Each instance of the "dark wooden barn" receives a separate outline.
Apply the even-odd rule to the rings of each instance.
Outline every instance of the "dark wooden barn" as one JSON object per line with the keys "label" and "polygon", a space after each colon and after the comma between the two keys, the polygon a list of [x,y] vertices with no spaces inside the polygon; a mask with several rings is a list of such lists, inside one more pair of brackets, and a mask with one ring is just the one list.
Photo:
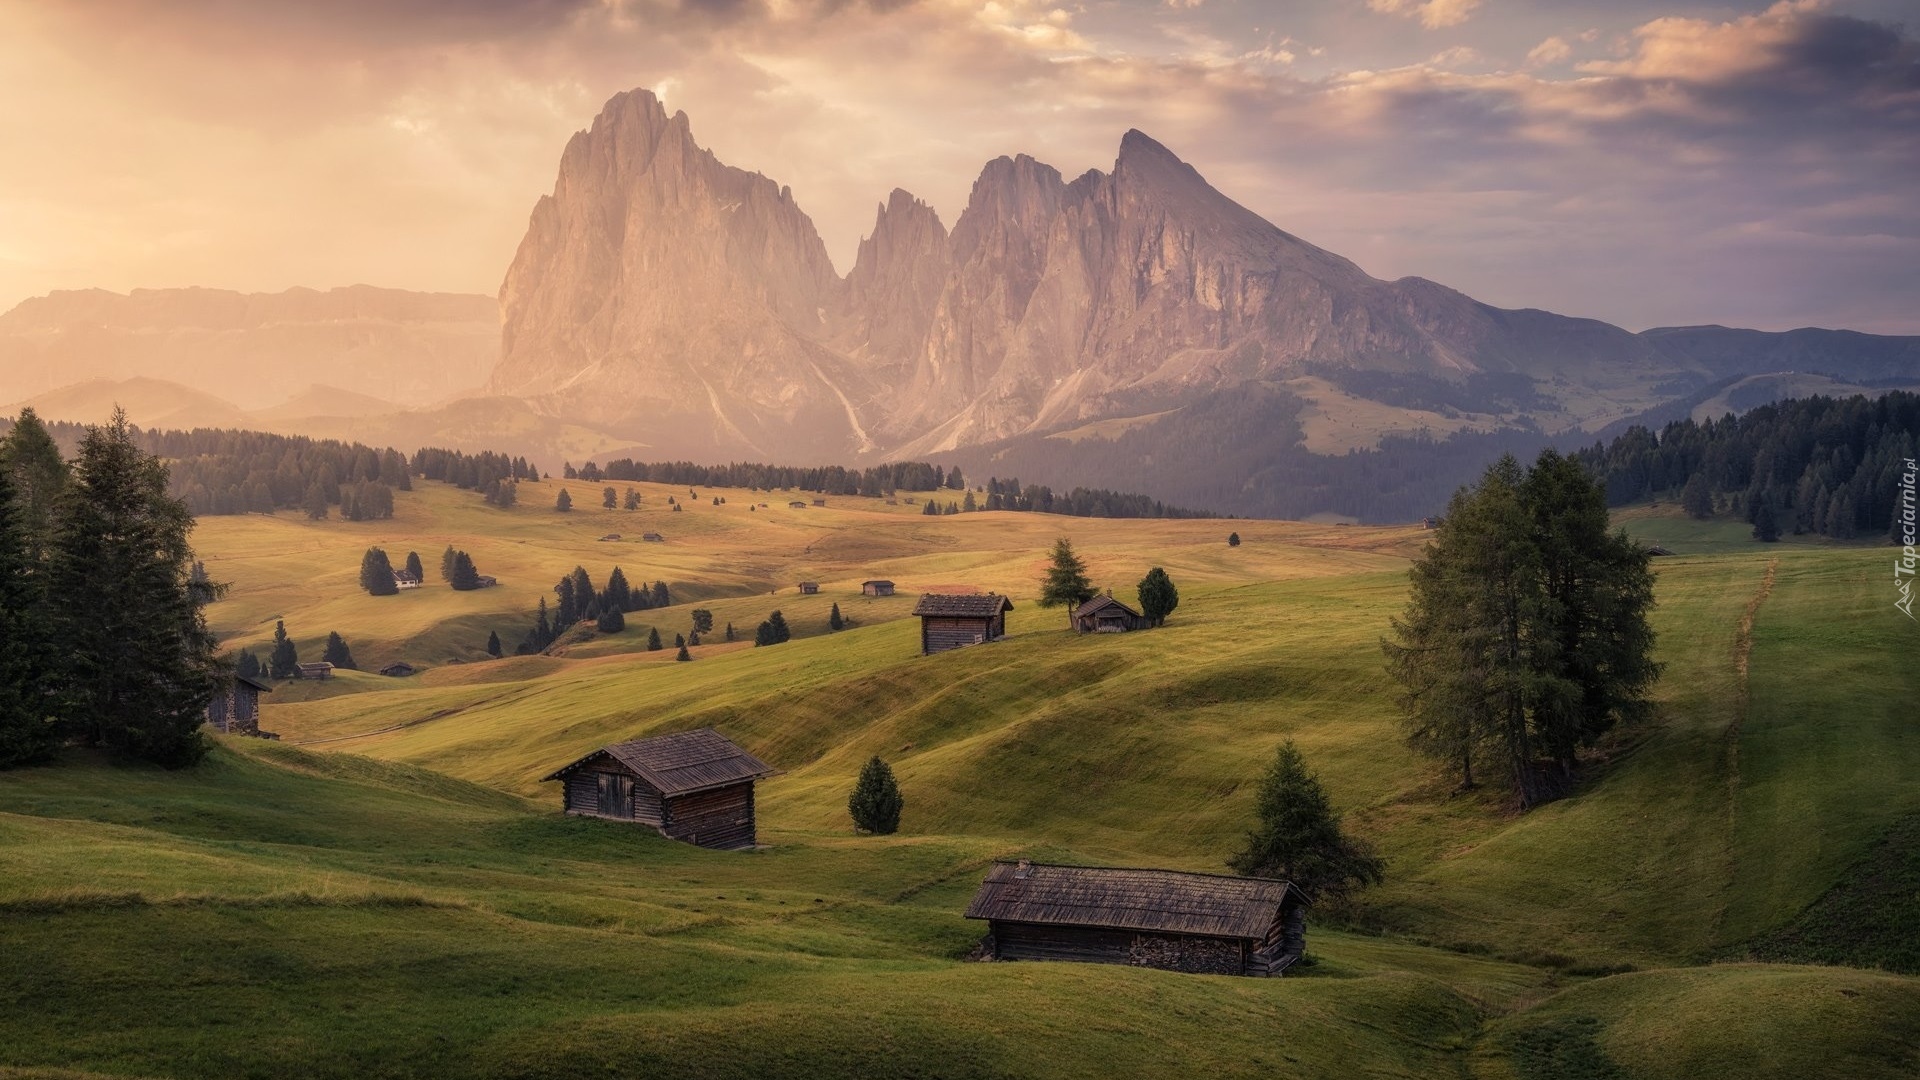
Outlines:
{"label": "dark wooden barn", "polygon": [[754,783],[776,771],[710,728],[612,744],[545,776],[544,781],[562,781],[564,812],[650,825],[669,838],[713,849],[748,849],[756,844]]}
{"label": "dark wooden barn", "polygon": [[221,733],[259,736],[260,694],[273,692],[268,684],[260,680],[236,674],[231,685],[216,693],[206,708],[206,722]]}
{"label": "dark wooden barn", "polygon": [[922,651],[927,655],[994,640],[1005,635],[1004,613],[1013,609],[1010,600],[997,594],[924,594],[912,613],[922,618]]}
{"label": "dark wooden barn", "polygon": [[799,589],[802,594],[816,594],[820,591],[818,582],[804,581],[799,584]]}
{"label": "dark wooden barn", "polygon": [[967,909],[965,917],[988,921],[990,931],[986,944],[989,955],[1000,960],[1059,960],[1126,964],[1195,973],[1268,976],[1283,974],[1304,952],[1305,899],[1285,881],[1147,869],[1095,868],[1021,863],[996,863]]}
{"label": "dark wooden barn", "polygon": [[1080,633],[1107,633],[1124,632],[1148,628],[1148,620],[1139,612],[1110,596],[1101,595],[1078,606],[1072,614],[1073,625]]}
{"label": "dark wooden barn", "polygon": [[414,666],[409,663],[403,661],[393,663],[379,669],[379,675],[390,677],[410,677],[416,673]]}
{"label": "dark wooden barn", "polygon": [[895,594],[895,583],[889,580],[869,580],[862,583],[862,591],[863,595],[879,597],[884,596],[891,596]]}
{"label": "dark wooden barn", "polygon": [[304,662],[297,664],[297,677],[301,679],[324,680],[331,678],[336,667],[331,663],[324,661]]}

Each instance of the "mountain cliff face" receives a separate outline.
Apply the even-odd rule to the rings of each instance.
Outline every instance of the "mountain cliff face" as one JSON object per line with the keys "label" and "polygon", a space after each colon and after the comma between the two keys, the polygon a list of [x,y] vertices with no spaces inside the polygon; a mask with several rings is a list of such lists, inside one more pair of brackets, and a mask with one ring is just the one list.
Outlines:
{"label": "mountain cliff face", "polygon": [[1409,429],[1536,424],[1547,431],[1598,426],[1691,392],[1741,366],[1738,356],[1783,353],[1683,330],[1637,335],[1598,321],[1494,308],[1426,279],[1376,280],[1348,260],[1280,230],[1215,190],[1190,166],[1140,131],[1127,132],[1111,173],[1092,170],[1072,180],[1025,154],[988,162],[950,234],[932,209],[903,190],[891,193],[846,278],[837,277],[808,218],[773,180],[724,165],[695,143],[683,112],[670,117],[647,91],[618,95],[565,150],[553,195],[541,198],[502,289],[503,347],[492,390],[601,426],[672,456],[760,455],[789,461],[938,453],[1110,418],[1155,414],[1246,383],[1283,384],[1311,406],[1306,438],[1332,447],[1395,429],[1375,416],[1387,401],[1452,397],[1433,386],[1475,387],[1467,407],[1402,408]]}
{"label": "mountain cliff face", "polygon": [[324,291],[297,288],[266,295],[205,288],[64,291],[29,299],[0,316],[0,402],[15,401],[85,381],[159,377],[248,409],[280,402],[311,382],[339,383],[401,406],[436,402],[482,385],[499,349],[499,317],[495,299],[480,295],[428,293],[355,286]]}

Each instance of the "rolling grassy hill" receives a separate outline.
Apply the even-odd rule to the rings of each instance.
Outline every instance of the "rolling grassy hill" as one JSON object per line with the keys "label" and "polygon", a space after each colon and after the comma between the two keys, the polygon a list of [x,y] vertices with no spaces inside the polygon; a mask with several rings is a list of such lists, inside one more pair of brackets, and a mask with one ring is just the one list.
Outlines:
{"label": "rolling grassy hill", "polygon": [[[1865,894],[1878,918],[1912,919],[1899,890],[1854,887],[1920,808],[1912,629],[1891,607],[1881,549],[1747,543],[1735,529],[1634,512],[1627,524],[1683,553],[1658,562],[1663,678],[1655,723],[1618,734],[1578,796],[1518,817],[1492,791],[1465,795],[1400,745],[1376,641],[1399,606],[1419,531],[1266,522],[1114,522],[998,513],[924,519],[915,506],[855,498],[789,511],[787,493],[704,492],[676,514],[653,484],[639,513],[598,510],[597,486],[572,483],[573,515],[547,511],[554,485],[522,486],[529,505],[504,513],[438,484],[402,496],[393,522],[207,519],[195,542],[232,593],[210,613],[230,643],[258,643],[283,616],[309,656],[337,629],[368,668],[401,657],[432,665],[412,680],[363,675],[277,688],[263,721],[288,742],[228,741],[205,767],[176,775],[84,759],[0,777],[0,928],[3,1067],[157,1076],[997,1076],[1600,1077],[1907,1076],[1920,1068],[1920,978],[1865,970],[1714,961],[1799,956],[1777,936],[1810,918],[1844,942]],[[1009,855],[1217,870],[1249,822],[1254,782],[1280,739],[1296,739],[1351,824],[1389,857],[1389,880],[1338,928],[1315,923],[1305,977],[1249,981],[1092,966],[961,963],[980,931],[958,915],[988,860]],[[546,772],[607,740],[712,723],[785,772],[760,789],[761,852],[705,853],[609,823],[560,818]],[[669,585],[746,631],[778,606],[799,636],[778,648],[703,644],[690,665],[641,649],[651,617],[671,640],[692,604],[635,615],[626,633],[563,646],[561,655],[474,662],[489,627],[516,641],[539,594],[576,563]],[[1166,566],[1183,597],[1166,628],[1082,639],[1030,600],[1046,545],[1067,534],[1123,598],[1150,565]],[[922,659],[909,609],[918,590],[963,583],[1010,593],[1009,641]],[[471,552],[500,588],[371,598],[354,589],[359,554],[370,543],[433,560],[449,541]],[[893,761],[908,800],[899,836],[852,837],[844,801],[859,763],[876,752]],[[865,600],[859,580],[896,579],[901,597]],[[1821,956],[1871,966],[1897,954],[1858,949]],[[596,542],[654,529],[666,544]],[[834,601],[857,625],[826,634]]]}

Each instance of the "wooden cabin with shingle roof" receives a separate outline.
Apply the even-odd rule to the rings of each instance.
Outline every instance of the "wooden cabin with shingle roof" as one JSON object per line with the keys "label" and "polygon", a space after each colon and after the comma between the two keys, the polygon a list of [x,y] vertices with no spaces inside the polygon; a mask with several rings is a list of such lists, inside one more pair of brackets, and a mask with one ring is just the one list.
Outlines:
{"label": "wooden cabin with shingle roof", "polygon": [[1072,614],[1073,625],[1079,633],[1116,633],[1148,628],[1148,621],[1141,613],[1111,596],[1100,595],[1076,607]]}
{"label": "wooden cabin with shingle roof", "polygon": [[1280,975],[1304,953],[1305,898],[1287,881],[1148,869],[1077,867],[1024,862],[995,864],[966,911],[966,918],[988,921],[987,953],[997,960],[1056,960],[1125,964],[1194,973],[1263,976]]}
{"label": "wooden cabin with shingle roof", "polygon": [[217,731],[224,734],[259,736],[263,735],[259,728],[260,707],[259,694],[272,692],[270,685],[259,679],[236,674],[231,684],[215,694],[206,707],[205,721]]}
{"label": "wooden cabin with shingle roof", "polygon": [[1013,609],[1009,599],[994,593],[980,594],[924,594],[912,613],[922,619],[922,652],[927,655],[994,640],[1005,636],[1005,612]]}
{"label": "wooden cabin with shingle roof", "polygon": [[754,783],[777,772],[711,728],[611,744],[559,769],[542,780],[563,782],[563,809],[566,814],[598,817],[652,826],[663,836],[703,847],[726,850],[752,848],[756,843]]}

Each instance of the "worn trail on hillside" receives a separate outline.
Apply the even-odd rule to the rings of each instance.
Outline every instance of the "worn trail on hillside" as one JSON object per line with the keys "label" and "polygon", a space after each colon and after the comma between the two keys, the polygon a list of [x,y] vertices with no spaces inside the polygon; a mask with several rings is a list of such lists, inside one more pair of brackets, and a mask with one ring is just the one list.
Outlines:
{"label": "worn trail on hillside", "polygon": [[[1734,847],[1733,838],[1737,826],[1738,798],[1741,780],[1740,765],[1740,737],[1750,706],[1750,663],[1753,646],[1753,627],[1759,610],[1774,589],[1778,557],[1769,560],[1758,589],[1745,608],[1736,631],[1733,654],[1735,673],[1735,697],[1732,717],[1726,732],[1726,749],[1728,856],[1727,881],[1732,882],[1735,869],[1732,863]],[[1725,919],[1724,907],[1719,918]]]}

